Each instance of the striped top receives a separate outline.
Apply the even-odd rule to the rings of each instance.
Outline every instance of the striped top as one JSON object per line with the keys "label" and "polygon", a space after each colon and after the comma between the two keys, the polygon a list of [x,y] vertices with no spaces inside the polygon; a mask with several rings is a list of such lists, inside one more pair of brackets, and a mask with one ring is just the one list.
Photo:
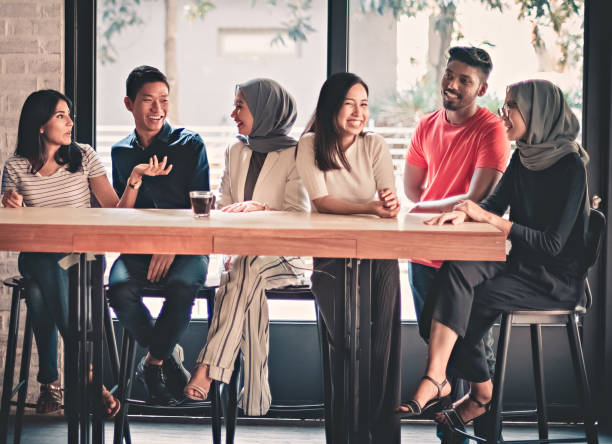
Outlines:
{"label": "striped top", "polygon": [[90,189],[88,179],[106,175],[105,170],[97,154],[90,145],[77,144],[83,150],[82,170],[72,173],[67,170],[67,165],[63,165],[53,174],[49,176],[43,176],[38,173],[32,174],[30,161],[22,156],[13,155],[6,161],[2,177],[2,194],[11,189],[15,190],[23,196],[24,205],[28,207],[72,207],[77,208],[90,207]]}

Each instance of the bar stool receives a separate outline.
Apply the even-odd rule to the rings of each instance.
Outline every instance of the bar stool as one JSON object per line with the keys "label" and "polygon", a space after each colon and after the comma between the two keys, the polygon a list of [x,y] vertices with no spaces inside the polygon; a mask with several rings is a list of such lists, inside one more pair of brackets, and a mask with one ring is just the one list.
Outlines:
{"label": "bar stool", "polygon": [[[586,442],[590,444],[598,444],[597,434],[579,329],[579,322],[593,303],[588,280],[585,280],[585,299],[572,310],[521,310],[503,312],[498,343],[497,356],[490,415],[491,425],[486,438],[469,435],[460,429],[453,429],[454,433],[474,440],[478,442],[512,444]],[[547,410],[542,349],[542,325],[558,325],[565,324],[568,336],[577,385],[583,408],[585,437],[581,439],[562,438],[558,439],[549,439]],[[511,329],[513,324],[526,324],[530,326],[533,370],[535,379],[537,409],[524,411],[502,411],[503,394]],[[503,418],[533,416],[537,416],[539,440],[500,440]],[[605,216],[595,209],[590,209],[588,238],[585,263],[588,270],[597,260],[606,223]]]}
{"label": "bar stool", "polygon": [[[329,361],[329,348],[325,325],[322,317],[319,312],[314,296],[308,285],[302,285],[266,290],[266,296],[268,300],[293,300],[314,301],[318,328],[318,334],[322,352],[324,395],[324,404],[283,405],[272,403],[270,407],[270,412],[280,413],[292,412],[311,413],[324,410],[326,442],[331,444],[331,425],[332,421],[331,412],[331,381]],[[226,391],[226,384],[216,381],[211,386],[216,386],[215,395],[226,394],[216,401],[220,402],[224,412],[229,413],[230,417],[226,417],[226,444],[232,444],[234,435],[238,404],[237,400],[239,389],[241,366],[241,357],[240,352],[235,363],[234,371]]]}
{"label": "bar stool", "polygon": [[[206,409],[211,408],[213,444],[221,444],[221,436],[220,403],[216,387],[211,386],[208,400],[200,402],[191,402],[173,406],[162,406],[149,404],[143,400],[131,398],[131,393],[134,375],[137,344],[135,339],[124,329],[123,331],[121,357],[118,361],[118,385],[117,396],[121,403],[121,409],[115,418],[114,435],[114,444],[120,444],[125,443],[130,444],[128,414],[130,406],[136,406],[140,412],[158,415],[174,411],[189,412],[194,412],[200,416],[204,416]],[[206,299],[209,313],[213,312],[215,287],[203,287],[195,298]],[[165,297],[164,287],[152,286],[143,288],[143,294],[147,297]],[[233,438],[233,428],[236,420],[226,417],[226,426],[229,430],[229,433],[226,428],[226,436],[231,433]],[[108,303],[105,297],[105,303],[108,308]]]}
{"label": "bar stool", "polygon": [[[32,329],[30,316],[27,312],[23,337],[21,364],[18,384],[13,387],[19,329],[21,301],[25,299],[25,279],[20,276],[14,276],[3,281],[4,285],[12,289],[12,296],[4,373],[1,407],[0,412],[0,442],[7,443],[8,423],[11,405],[17,405],[14,429],[14,443],[18,444],[21,438],[24,410],[25,406],[36,408],[34,404],[26,404],[32,341]],[[17,402],[13,401],[14,395],[18,395]]]}
{"label": "bar stool", "polygon": [[[16,356],[18,338],[21,303],[26,297],[26,279],[21,276],[15,276],[4,280],[4,285],[12,289],[12,297],[4,374],[2,394],[2,401],[0,411],[0,443],[7,443],[8,421],[11,405],[17,405],[14,430],[14,443],[19,444],[21,437],[25,407],[36,408],[36,404],[26,403],[29,375],[33,334],[30,315],[26,310],[26,318],[23,336],[21,365],[20,369],[19,382],[13,387]],[[106,338],[115,382],[118,378],[118,357],[110,313],[107,305],[104,316]],[[109,390],[114,393],[118,386],[114,386]],[[17,402],[12,400],[17,395]],[[126,435],[129,436],[129,429]]]}

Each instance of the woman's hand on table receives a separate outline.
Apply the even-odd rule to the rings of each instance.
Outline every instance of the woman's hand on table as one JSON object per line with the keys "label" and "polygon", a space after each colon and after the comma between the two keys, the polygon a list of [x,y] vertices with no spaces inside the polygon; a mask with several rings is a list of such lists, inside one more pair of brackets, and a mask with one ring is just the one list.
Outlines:
{"label": "woman's hand on table", "polygon": [[270,209],[265,203],[261,203],[256,201],[251,200],[249,201],[239,202],[223,207],[221,211],[226,212],[245,212],[262,211]]}
{"label": "woman's hand on table", "polygon": [[467,216],[465,212],[461,211],[452,211],[443,213],[433,218],[429,219],[424,222],[427,225],[442,225],[446,223],[450,223],[454,225],[462,224],[466,220]]}
{"label": "woman's hand on table", "polygon": [[384,189],[378,190],[378,194],[380,201],[384,202],[384,207],[391,210],[399,209],[399,201],[395,193],[389,187]]}
{"label": "woman's hand on table", "polygon": [[174,260],[175,256],[174,254],[153,254],[150,262],[147,274],[147,280],[153,283],[157,283],[166,276],[170,267]]}
{"label": "woman's hand on table", "polygon": [[458,203],[453,207],[453,211],[462,211],[467,215],[468,219],[477,222],[490,222],[490,215],[492,214],[485,210],[476,203],[470,200],[465,200]]}
{"label": "woman's hand on table", "polygon": [[384,202],[380,200],[373,200],[366,204],[370,214],[376,215],[382,218],[391,218],[396,217],[400,209],[399,205],[397,205],[392,209],[387,208]]}
{"label": "woman's hand on table", "polygon": [[2,205],[6,208],[18,208],[23,206],[23,196],[19,194],[16,190],[10,190],[6,191],[2,197]]}

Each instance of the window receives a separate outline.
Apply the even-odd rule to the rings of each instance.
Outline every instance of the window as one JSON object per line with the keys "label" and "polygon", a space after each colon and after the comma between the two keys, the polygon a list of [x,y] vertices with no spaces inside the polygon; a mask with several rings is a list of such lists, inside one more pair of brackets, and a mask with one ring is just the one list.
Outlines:
{"label": "window", "polygon": [[[495,112],[504,100],[506,86],[517,81],[533,78],[544,78],[556,83],[564,90],[567,99],[580,119],[582,111],[582,77],[583,7],[574,12],[570,7],[536,17],[537,8],[524,1],[501,2],[501,8],[486,7],[490,2],[475,0],[374,2],[362,0],[349,0],[349,70],[361,76],[370,88],[370,129],[385,136],[392,153],[398,192],[404,206],[411,204],[403,193],[402,177],[405,153],[415,125],[423,115],[441,106],[440,79],[444,70],[449,47],[457,45],[478,46],[490,53],[494,65],[486,95],[479,99],[479,104]],[[400,261],[402,289],[402,319],[415,319],[408,280],[406,261]],[[551,24],[553,20],[560,26],[555,32]],[[521,16],[520,5],[524,5],[526,13]]]}
{"label": "window", "polygon": [[[234,140],[237,132],[231,116],[235,84],[257,77],[268,77],[276,80],[295,97],[298,107],[298,118],[291,134],[297,138],[315,109],[317,94],[326,76],[327,23],[327,0],[259,2],[248,0],[213,0],[214,7],[195,10],[191,1],[166,2],[159,0],[144,2],[123,1],[122,9],[111,4],[98,6],[97,63],[97,148],[110,175],[111,169],[110,146],[134,130],[133,117],[124,107],[125,81],[133,67],[145,64],[155,66],[167,73],[176,72],[171,89],[169,122],[197,131],[205,141],[211,169],[211,187],[217,189],[222,171],[224,148]],[[314,309],[282,301],[273,301],[270,305],[271,318],[279,319],[314,319]],[[220,259],[212,257],[208,276],[218,272]],[[205,303],[201,302],[194,311],[194,317],[206,317]],[[150,311],[157,313],[156,302],[152,301]],[[169,42],[174,42],[174,50],[165,49]],[[165,10],[171,4],[177,5],[173,11]],[[166,18],[176,16],[174,23]]]}

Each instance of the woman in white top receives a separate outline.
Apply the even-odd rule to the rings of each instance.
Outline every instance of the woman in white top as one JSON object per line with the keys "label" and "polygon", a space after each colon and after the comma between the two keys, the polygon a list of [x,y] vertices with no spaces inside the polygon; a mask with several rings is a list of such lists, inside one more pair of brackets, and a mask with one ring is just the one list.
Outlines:
{"label": "woman in white top", "polygon": [[[72,136],[71,104],[69,99],[55,90],[42,90],[31,93],[24,103],[20,116],[16,152],[5,162],[2,180],[2,203],[4,207],[15,208],[24,206],[51,207],[90,207],[91,191],[102,207],[133,206],[136,192],[128,187],[121,201],[110,184],[103,166],[96,153],[90,146],[73,143]],[[37,402],[37,413],[47,413],[60,409],[62,404],[63,390],[60,385],[57,364],[57,330],[65,337],[68,325],[68,271],[59,266],[58,262],[67,253],[19,253],[18,264],[21,273],[26,279],[26,302],[31,319],[39,356],[39,372],[37,378],[41,385],[40,395]],[[150,164],[141,164],[134,168],[132,174],[134,182],[144,175],[167,174],[172,167],[165,168],[165,159],[160,165],[156,159],[151,159]],[[114,416],[119,409],[119,402],[104,388],[103,398],[108,416]]]}
{"label": "woman in white top", "polygon": [[[363,132],[369,116],[367,85],[357,76],[350,73],[339,73],[331,76],[322,87],[312,123],[299,141],[297,159],[298,170],[312,202],[313,211],[340,214],[370,214],[382,217],[395,217],[399,211],[390,152],[382,136]],[[372,260],[372,355],[370,432],[374,443],[399,443],[399,421],[393,413],[399,399],[400,377],[400,294],[398,261],[394,260]],[[327,328],[332,354],[334,333],[334,304],[337,299],[344,297],[344,259],[332,259],[314,258],[314,271],[312,277],[312,288]]]}
{"label": "woman in white top", "polygon": [[[246,415],[263,415],[268,411],[271,401],[268,379],[269,330],[267,301],[265,290],[303,283],[305,266],[300,257],[249,256],[232,256],[227,263],[227,272],[223,273],[221,284],[215,296],[215,305],[206,345],[198,357],[197,365],[185,390],[185,396],[197,400],[206,399],[212,379],[228,383],[232,374],[238,351],[242,350],[244,367],[244,387],[239,401]],[[218,207],[227,212],[243,212],[272,210],[308,212],[309,208],[308,197],[297,172],[295,160],[296,140],[288,135],[297,117],[295,102],[292,96],[275,81],[268,79],[254,79],[237,86],[232,117],[237,125],[239,141],[229,146],[225,153],[225,167],[221,181]]]}

